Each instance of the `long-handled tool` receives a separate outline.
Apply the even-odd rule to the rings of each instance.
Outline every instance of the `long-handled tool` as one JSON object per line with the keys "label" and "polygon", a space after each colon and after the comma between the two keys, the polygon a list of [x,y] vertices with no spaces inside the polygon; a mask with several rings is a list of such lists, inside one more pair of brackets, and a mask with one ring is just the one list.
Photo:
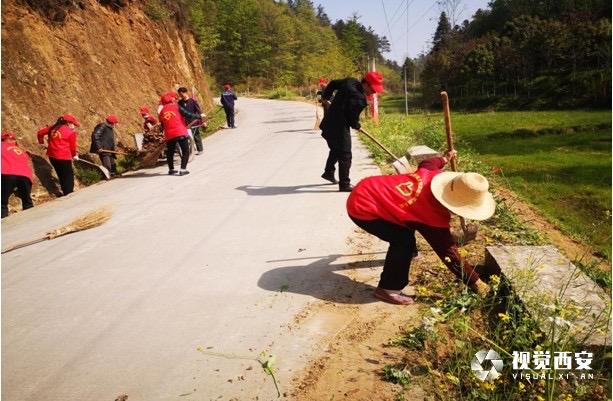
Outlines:
{"label": "long-handled tool", "polygon": [[80,158],[75,160],[73,162],[86,164],[93,167],[94,167],[108,180],[112,177],[109,171],[106,167],[99,165],[83,159]]}
{"label": "long-handled tool", "polygon": [[1,251],[2,254],[47,240],[49,240],[72,233],[93,228],[101,225],[110,219],[111,215],[111,210],[107,208],[101,208],[86,214],[76,219],[68,224],[48,232],[43,237],[33,240],[17,244],[6,248]]}
{"label": "long-handled tool", "polygon": [[98,152],[105,153],[117,154],[118,155],[127,156],[128,154],[124,152],[110,150],[104,149],[99,149]]}
{"label": "long-handled tool", "polygon": [[[443,107],[444,114],[444,118],[447,140],[448,150],[450,151],[454,150],[453,138],[453,134],[451,125],[450,112],[449,101],[447,92],[444,91],[440,93]],[[476,236],[476,230],[467,226],[464,218],[460,216],[460,223],[466,237],[469,235],[469,231],[475,231],[474,235]],[[454,156],[450,161],[452,171],[457,172],[457,164],[456,159]]]}
{"label": "long-handled tool", "polygon": [[362,128],[360,128],[359,131],[370,139],[389,155],[391,157],[395,160],[392,165],[398,174],[404,174],[413,170],[409,165],[405,158],[399,158],[390,151],[386,146],[381,143],[372,135]]}
{"label": "long-handled tool", "polygon": [[317,99],[315,102],[315,112],[316,120],[314,125],[314,129],[319,129],[320,122],[319,111],[319,107]]}

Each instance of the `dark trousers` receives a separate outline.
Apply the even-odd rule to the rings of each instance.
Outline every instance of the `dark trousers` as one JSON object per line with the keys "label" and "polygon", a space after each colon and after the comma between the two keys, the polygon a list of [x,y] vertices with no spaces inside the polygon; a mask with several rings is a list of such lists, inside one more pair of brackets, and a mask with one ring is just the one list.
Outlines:
{"label": "dark trousers", "polygon": [[233,107],[224,107],[224,111],[226,115],[226,119],[228,127],[231,128],[235,128],[234,109]]}
{"label": "dark trousers", "polygon": [[116,165],[114,156],[110,154],[106,153],[100,153],[99,156],[102,165],[108,170],[115,175],[116,171]]}
{"label": "dark trousers", "polygon": [[369,221],[356,219],[351,217],[355,224],[367,232],[389,243],[389,247],[386,256],[378,287],[389,290],[400,290],[408,285],[409,279],[410,264],[417,251],[415,235],[415,230],[394,224],[381,219]]}
{"label": "dark trousers", "polygon": [[23,210],[25,210],[33,207],[33,203],[30,194],[32,185],[29,179],[23,176],[9,175],[1,174],[1,217],[3,218],[9,216],[8,207],[9,197],[15,192],[21,200]]}
{"label": "dark trousers", "polygon": [[167,146],[166,153],[169,170],[174,170],[174,155],[176,148],[177,143],[181,150],[181,169],[184,170],[186,169],[190,155],[189,142],[186,136],[181,136],[183,137],[178,137],[171,140],[167,141]]}
{"label": "dark trousers", "polygon": [[59,179],[63,195],[67,195],[73,192],[74,188],[74,175],[72,163],[72,160],[62,160],[53,158],[49,158],[50,162],[54,168]]}
{"label": "dark trousers", "polygon": [[193,127],[195,128],[190,128],[194,139],[196,148],[199,153],[203,150],[203,142],[199,131],[200,127]]}
{"label": "dark trousers", "polygon": [[339,169],[339,186],[350,186],[350,176],[349,178],[351,163],[352,165],[352,152],[349,152],[336,149],[330,149],[328,157],[326,162],[325,169],[325,174],[333,175],[335,171],[335,164],[338,163]]}

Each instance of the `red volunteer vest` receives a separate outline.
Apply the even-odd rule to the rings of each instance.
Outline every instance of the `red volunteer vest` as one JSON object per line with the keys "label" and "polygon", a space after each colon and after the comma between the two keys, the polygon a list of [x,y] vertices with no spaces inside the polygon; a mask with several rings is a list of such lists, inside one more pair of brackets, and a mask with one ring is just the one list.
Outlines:
{"label": "red volunteer vest", "polygon": [[48,144],[47,155],[52,158],[60,160],[70,160],[77,154],[76,143],[76,133],[69,128],[65,123],[58,128],[49,133],[48,138]]}
{"label": "red volunteer vest", "polygon": [[187,135],[187,128],[180,113],[178,105],[175,103],[170,103],[163,106],[159,113],[159,119],[163,126],[166,141],[179,137]]}
{"label": "red volunteer vest", "polygon": [[27,152],[12,142],[3,141],[1,149],[1,173],[4,175],[12,175],[26,177],[32,182],[32,178],[33,176]]}
{"label": "red volunteer vest", "polygon": [[352,191],[347,201],[347,211],[351,217],[361,220],[369,220],[382,219],[395,224],[403,226],[407,221],[422,223],[434,227],[449,228],[450,212],[436,200],[432,194],[430,186],[432,178],[442,170],[431,170],[420,168],[415,173],[398,175],[368,177],[359,182]]}

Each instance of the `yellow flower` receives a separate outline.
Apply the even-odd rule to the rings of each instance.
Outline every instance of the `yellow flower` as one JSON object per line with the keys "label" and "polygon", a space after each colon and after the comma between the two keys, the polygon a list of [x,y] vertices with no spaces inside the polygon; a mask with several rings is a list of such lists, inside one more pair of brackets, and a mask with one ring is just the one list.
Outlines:
{"label": "yellow flower", "polygon": [[520,392],[523,392],[525,388],[525,385],[521,382],[518,383],[518,388]]}
{"label": "yellow flower", "polygon": [[453,384],[458,385],[459,383],[459,378],[455,376],[450,373],[446,373],[446,376]]}
{"label": "yellow flower", "polygon": [[448,257],[450,256],[447,256],[443,259],[447,262],[450,263],[451,261],[452,260]]}
{"label": "yellow flower", "polygon": [[465,248],[461,247],[459,248],[458,249],[458,254],[463,258],[467,256],[468,255],[468,251]]}
{"label": "yellow flower", "polygon": [[538,401],[545,401],[545,400],[542,396],[538,395],[537,394],[536,399]]}
{"label": "yellow flower", "polygon": [[481,387],[486,390],[490,391],[494,391],[496,388],[496,384],[492,382],[486,381],[485,381],[481,383]]}
{"label": "yellow flower", "polygon": [[417,286],[416,289],[417,294],[421,296],[425,296],[428,295],[429,292],[427,288],[423,286]]}
{"label": "yellow flower", "polygon": [[496,286],[500,284],[500,276],[496,275],[492,275],[491,277],[490,275],[490,281],[492,285]]}
{"label": "yellow flower", "polygon": [[510,316],[508,314],[504,313],[498,313],[499,318],[504,322],[508,321],[510,320]]}

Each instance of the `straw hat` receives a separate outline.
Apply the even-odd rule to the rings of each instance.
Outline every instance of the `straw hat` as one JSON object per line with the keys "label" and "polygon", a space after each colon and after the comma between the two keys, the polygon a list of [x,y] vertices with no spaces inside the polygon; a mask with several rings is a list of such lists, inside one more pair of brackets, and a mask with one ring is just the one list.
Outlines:
{"label": "straw hat", "polygon": [[489,218],[494,214],[496,205],[492,195],[488,192],[489,184],[486,178],[477,173],[448,172],[444,172],[437,175],[432,179],[431,186],[432,195],[444,206],[452,212],[463,217],[474,220],[485,220]]}

